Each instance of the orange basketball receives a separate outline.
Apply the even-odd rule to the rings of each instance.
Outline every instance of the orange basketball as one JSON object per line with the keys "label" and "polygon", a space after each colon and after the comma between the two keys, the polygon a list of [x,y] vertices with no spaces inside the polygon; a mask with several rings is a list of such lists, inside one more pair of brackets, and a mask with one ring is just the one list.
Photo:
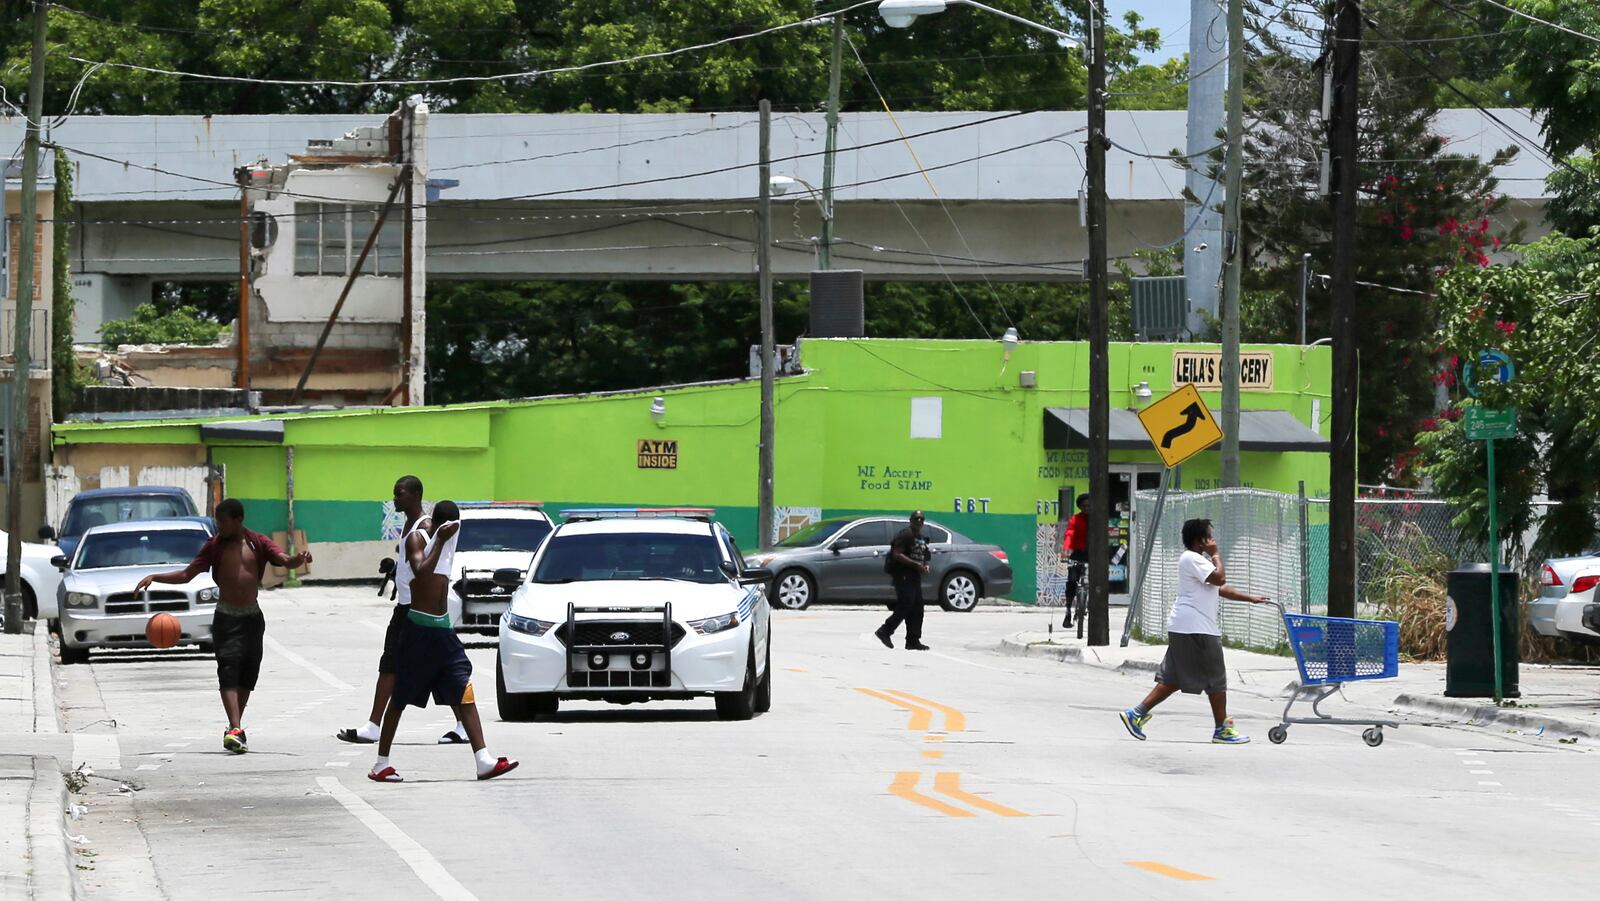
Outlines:
{"label": "orange basketball", "polygon": [[147,640],[156,648],[171,648],[177,644],[181,636],[181,626],[177,618],[166,612],[160,612],[151,616],[147,623],[146,630]]}

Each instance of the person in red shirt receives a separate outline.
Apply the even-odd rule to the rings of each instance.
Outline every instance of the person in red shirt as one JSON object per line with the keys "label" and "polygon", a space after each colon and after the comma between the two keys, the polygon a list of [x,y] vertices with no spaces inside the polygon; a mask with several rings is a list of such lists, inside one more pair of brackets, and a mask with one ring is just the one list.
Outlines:
{"label": "person in red shirt", "polygon": [[1077,594],[1080,589],[1084,566],[1087,561],[1088,522],[1087,511],[1090,497],[1086,494],[1080,494],[1076,500],[1077,513],[1070,517],[1063,540],[1062,555],[1063,560],[1069,559],[1081,565],[1069,567],[1065,592],[1066,610],[1063,627],[1070,628],[1073,624],[1073,613]]}
{"label": "person in red shirt", "polygon": [[249,750],[241,718],[259,676],[262,659],[265,624],[257,599],[260,584],[268,564],[294,570],[313,560],[309,551],[289,556],[269,538],[244,527],[244,505],[232,497],[218,504],[215,515],[217,533],[202,546],[194,560],[183,570],[147,576],[137,585],[136,593],[143,593],[152,583],[185,584],[201,573],[209,570],[220,591],[212,629],[221,699],[230,724],[223,737],[223,748],[238,755]]}

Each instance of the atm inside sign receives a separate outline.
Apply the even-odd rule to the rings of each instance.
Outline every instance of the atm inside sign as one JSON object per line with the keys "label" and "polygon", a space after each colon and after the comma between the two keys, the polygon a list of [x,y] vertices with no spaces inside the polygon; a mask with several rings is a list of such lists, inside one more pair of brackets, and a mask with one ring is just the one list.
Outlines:
{"label": "atm inside sign", "polygon": [[637,468],[642,469],[676,469],[678,461],[678,440],[639,439],[637,443]]}

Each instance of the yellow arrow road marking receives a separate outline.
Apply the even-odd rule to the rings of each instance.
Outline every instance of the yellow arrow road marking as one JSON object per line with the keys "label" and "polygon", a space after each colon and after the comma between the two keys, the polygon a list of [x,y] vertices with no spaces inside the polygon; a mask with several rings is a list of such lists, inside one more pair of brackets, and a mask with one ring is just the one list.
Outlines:
{"label": "yellow arrow road marking", "polygon": [[913,712],[907,728],[914,731],[927,731],[931,725],[933,711],[909,702],[868,688],[857,688],[856,690],[870,696],[883,700]]}
{"label": "yellow arrow road marking", "polygon": [[973,817],[977,816],[970,811],[958,808],[916,791],[916,787],[921,775],[914,771],[902,771],[897,774],[889,789],[891,794],[951,817]]}
{"label": "yellow arrow road marking", "polygon": [[1005,817],[1026,817],[1030,814],[988,800],[960,789],[960,773],[953,771],[935,773],[934,784],[936,791],[974,807]]}
{"label": "yellow arrow road marking", "polygon": [[1149,872],[1182,881],[1213,881],[1213,877],[1184,870],[1154,861],[1126,861],[1125,864]]}
{"label": "yellow arrow road marking", "polygon": [[960,732],[965,730],[965,718],[963,713],[958,709],[923,698],[904,691],[896,690],[887,690],[892,694],[921,705],[938,711],[944,714],[946,725],[945,732]]}

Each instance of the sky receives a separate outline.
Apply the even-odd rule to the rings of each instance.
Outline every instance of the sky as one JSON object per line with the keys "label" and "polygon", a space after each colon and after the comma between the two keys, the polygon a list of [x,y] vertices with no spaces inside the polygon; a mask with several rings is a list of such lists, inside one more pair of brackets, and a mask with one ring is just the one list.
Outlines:
{"label": "sky", "polygon": [[1120,23],[1123,13],[1130,11],[1137,12],[1144,20],[1143,25],[1160,29],[1164,46],[1155,52],[1141,52],[1141,62],[1155,64],[1185,53],[1187,49],[1190,0],[1106,0],[1108,12],[1108,21]]}

